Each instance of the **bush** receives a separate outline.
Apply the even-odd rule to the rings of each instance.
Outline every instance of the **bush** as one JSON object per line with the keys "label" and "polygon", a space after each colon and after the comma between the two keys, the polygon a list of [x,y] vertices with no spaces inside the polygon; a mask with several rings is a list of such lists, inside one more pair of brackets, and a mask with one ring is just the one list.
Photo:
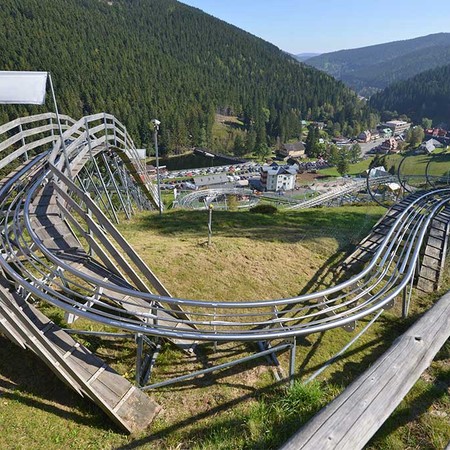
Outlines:
{"label": "bush", "polygon": [[276,206],[269,204],[260,204],[253,207],[249,210],[251,213],[268,214],[275,214],[278,210]]}

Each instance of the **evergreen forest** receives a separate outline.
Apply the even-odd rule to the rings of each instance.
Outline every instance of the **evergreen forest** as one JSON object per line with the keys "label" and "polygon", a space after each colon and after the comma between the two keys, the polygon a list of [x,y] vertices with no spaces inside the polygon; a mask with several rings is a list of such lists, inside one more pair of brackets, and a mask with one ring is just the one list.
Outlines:
{"label": "evergreen forest", "polygon": [[442,125],[446,127],[450,126],[450,65],[446,65],[441,67],[423,72],[410,79],[396,83],[371,98],[370,102],[373,107],[385,112],[385,115],[396,111],[400,113],[405,114],[416,122],[420,122],[425,117],[431,119],[434,125]]}
{"label": "evergreen forest", "polygon": [[[216,113],[237,116],[241,133],[239,145],[262,152],[275,142],[300,138],[302,119],[322,120],[330,124],[339,124],[340,130],[364,128],[370,119],[369,110],[351,90],[325,73],[299,63],[273,45],[198,10],[173,0],[2,0],[0,12],[0,70],[51,71],[61,112],[78,119],[83,115],[105,111],[114,114],[123,122],[138,145],[151,146],[152,138],[151,119],[158,118],[161,122],[161,149],[169,154],[190,147],[212,147],[212,129]],[[53,110],[51,96],[47,94],[47,104],[41,107],[17,106],[0,106],[0,124],[19,116]]]}

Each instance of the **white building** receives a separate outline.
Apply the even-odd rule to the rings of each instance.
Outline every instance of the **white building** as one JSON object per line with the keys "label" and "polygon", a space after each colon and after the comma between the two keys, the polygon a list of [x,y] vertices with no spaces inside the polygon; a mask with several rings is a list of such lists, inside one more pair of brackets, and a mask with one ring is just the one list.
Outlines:
{"label": "white building", "polygon": [[286,191],[291,190],[295,188],[296,177],[297,173],[297,169],[296,165],[292,166],[278,166],[276,163],[271,165],[264,165],[261,169],[261,184],[264,189],[268,191]]}
{"label": "white building", "polygon": [[407,130],[411,127],[411,123],[399,120],[391,120],[382,125],[385,126],[391,129],[394,136],[402,133]]}
{"label": "white building", "polygon": [[423,153],[427,154],[431,153],[437,148],[442,148],[443,144],[440,142],[434,139],[429,139],[421,144],[421,145],[416,153]]}

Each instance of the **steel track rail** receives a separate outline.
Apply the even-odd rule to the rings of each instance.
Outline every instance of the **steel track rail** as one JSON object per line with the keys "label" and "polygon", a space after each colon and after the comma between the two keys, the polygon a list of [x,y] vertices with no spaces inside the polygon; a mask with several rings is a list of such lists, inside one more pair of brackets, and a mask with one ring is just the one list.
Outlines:
{"label": "steel track rail", "polygon": [[[370,262],[362,271],[345,281],[329,288],[308,294],[284,299],[243,301],[232,299],[224,301],[183,299],[143,292],[134,286],[121,285],[87,274],[71,265],[59,254],[46,248],[33,226],[32,219],[34,203],[45,183],[53,183],[65,191],[80,208],[91,211],[93,220],[102,221],[101,210],[68,179],[64,172],[70,175],[70,167],[66,167],[57,144],[50,155],[50,166],[42,164],[46,157],[33,161],[12,177],[0,190],[0,199],[4,226],[2,234],[0,264],[5,274],[20,288],[31,294],[76,315],[132,332],[170,338],[209,341],[259,341],[269,339],[281,339],[304,335],[344,326],[387,307],[410,284],[418,263],[419,253],[432,218],[450,201],[450,189],[437,189],[419,194],[398,216]],[[101,137],[92,136],[91,145],[103,145],[121,133],[120,127],[112,116],[96,115],[77,122],[65,132],[69,136],[76,136],[67,147],[69,161],[81,161],[80,152],[86,151],[85,139],[105,128],[110,133]],[[88,121],[109,120],[107,128],[102,124],[86,129]],[[88,230],[89,224],[86,217],[79,217],[80,223]],[[170,316],[162,324],[157,321],[163,312]],[[120,243],[109,236],[109,242],[120,248]],[[125,143],[130,138],[122,131],[122,139]],[[26,178],[32,171],[36,174],[31,181]],[[147,301],[148,309],[142,306],[142,300]],[[123,304],[127,305],[128,313],[124,313]],[[186,313],[179,316],[180,307]]]}
{"label": "steel track rail", "polygon": [[[242,318],[242,314],[236,313],[221,314],[222,319],[218,320],[217,313],[200,313],[216,319],[207,321],[193,320],[197,326],[222,327],[222,332],[216,330],[207,334],[201,330],[193,332],[180,329],[176,333],[166,327],[149,326],[129,319],[116,322],[116,326],[135,330],[137,325],[139,331],[154,335],[209,340],[245,340],[293,336],[336,327],[362,317],[381,308],[398,294],[408,282],[409,276],[402,276],[408,268],[415,267],[415,256],[419,254],[415,247],[420,247],[426,227],[432,217],[449,199],[436,199],[435,195],[449,194],[449,189],[421,195],[399,217],[368,268],[373,268],[375,262],[381,257],[380,261],[364,290],[359,286],[349,293],[353,296],[344,305],[345,309],[331,318],[320,311],[302,317],[276,318],[267,320],[267,313],[245,313],[247,319],[244,323],[235,319]],[[70,265],[59,259],[45,248],[34,233],[27,213],[34,193],[39,185],[39,180],[28,192],[24,208],[24,218],[27,229],[36,245],[56,266],[93,285],[97,284],[108,290],[133,297],[146,298],[150,301],[164,301],[164,303],[182,305],[187,313],[197,318],[200,314],[194,310],[186,310],[187,306],[202,306],[205,311],[220,308],[234,309],[239,312],[249,308],[264,308],[275,306],[300,305],[306,301],[323,298],[333,292],[343,292],[340,296],[328,301],[328,305],[336,303],[330,310],[335,311],[343,308],[338,302],[350,297],[344,290],[355,285],[363,276],[370,273],[367,269],[352,279],[327,290],[294,298],[269,301],[251,302],[203,302],[185,299],[176,299],[169,297],[164,297],[119,287],[91,277],[73,269]],[[85,315],[96,320],[110,322],[119,309],[110,307],[111,315],[70,301],[58,306],[75,308],[78,315]],[[394,267],[394,272],[379,292],[361,304],[357,304],[363,296],[378,288],[394,263],[391,255],[395,255],[403,244],[399,260]],[[285,330],[255,329],[255,325],[262,327],[278,325],[284,324]],[[137,308],[136,315],[153,320],[157,319],[157,315],[142,313]],[[301,319],[311,319],[315,320],[299,324],[291,324]],[[250,329],[236,333],[232,329],[250,327]],[[190,323],[173,318],[175,324]],[[408,239],[404,240],[407,228],[411,227]],[[317,304],[305,308],[312,311],[317,308]],[[228,327],[231,331],[224,332],[223,327]],[[403,226],[396,227],[401,221]],[[80,307],[86,310],[80,312]],[[266,318],[262,321],[261,316]],[[400,276],[402,280],[398,283]],[[382,254],[383,249],[387,250]]]}

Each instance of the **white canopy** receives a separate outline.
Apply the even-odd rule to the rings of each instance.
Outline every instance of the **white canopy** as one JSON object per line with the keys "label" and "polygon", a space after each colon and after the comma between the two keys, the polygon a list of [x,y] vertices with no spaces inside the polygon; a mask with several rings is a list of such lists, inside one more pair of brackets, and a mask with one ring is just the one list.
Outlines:
{"label": "white canopy", "polygon": [[19,72],[15,71],[0,71],[0,104],[35,104],[40,105],[44,104],[45,100],[47,76],[48,72],[29,72],[23,71]]}

